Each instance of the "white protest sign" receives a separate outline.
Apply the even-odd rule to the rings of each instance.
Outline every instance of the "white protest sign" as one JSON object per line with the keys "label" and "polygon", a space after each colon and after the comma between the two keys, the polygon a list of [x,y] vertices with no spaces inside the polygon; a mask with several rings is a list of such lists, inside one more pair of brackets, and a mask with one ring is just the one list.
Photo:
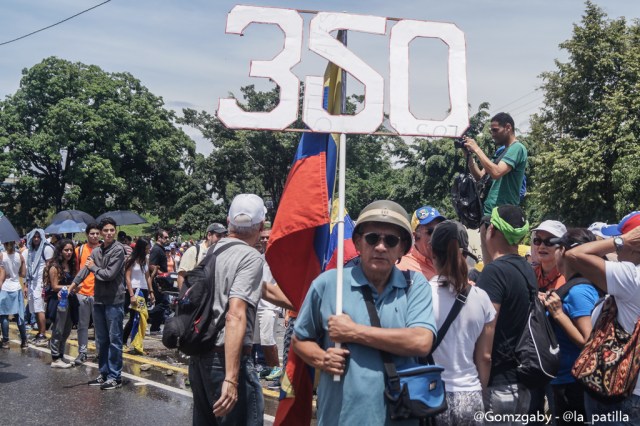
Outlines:
{"label": "white protest sign", "polygon": [[[390,34],[389,83],[389,122],[399,135],[418,136],[459,137],[469,125],[466,73],[466,46],[463,32],[453,23],[410,20],[399,20],[393,27]],[[330,115],[323,108],[323,78],[319,76],[306,76],[305,81],[305,97],[303,101],[302,119],[312,131],[339,133],[373,133],[383,122],[384,78],[360,58],[329,34],[340,29],[382,35],[386,33],[386,18],[381,17],[332,12],[320,12],[310,21],[309,49],[338,66],[362,83],[365,91],[364,108],[355,115]],[[303,19],[295,10],[265,7],[235,6],[228,15],[226,33],[241,34],[250,23],[262,23],[278,25],[283,31],[285,38],[283,50],[270,61],[251,61],[250,77],[270,77],[280,88],[280,104],[270,112],[248,112],[241,109],[234,98],[220,99],[217,116],[229,128],[242,129],[283,130],[297,119],[299,81],[290,69],[301,61]],[[448,46],[448,86],[451,107],[448,116],[441,120],[418,119],[410,112],[409,79],[409,45],[415,38],[432,38],[439,39]]]}

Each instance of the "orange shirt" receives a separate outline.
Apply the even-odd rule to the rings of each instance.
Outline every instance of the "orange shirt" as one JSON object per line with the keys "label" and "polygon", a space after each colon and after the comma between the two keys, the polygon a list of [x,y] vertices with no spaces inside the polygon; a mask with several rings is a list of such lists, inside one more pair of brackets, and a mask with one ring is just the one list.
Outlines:
{"label": "orange shirt", "polygon": [[436,275],[436,271],[432,261],[421,254],[414,246],[408,254],[402,257],[400,261],[397,265],[398,269],[403,271],[407,270],[421,272],[429,281]]}
{"label": "orange shirt", "polygon": [[[93,273],[89,273],[86,278],[82,281],[82,285],[78,293],[87,296],[94,296],[95,278]],[[79,265],[78,271],[83,268],[87,260],[93,249],[86,244],[83,244],[75,249],[77,259],[78,257]],[[82,252],[80,256],[80,250],[82,247]]]}
{"label": "orange shirt", "polygon": [[554,268],[548,273],[546,277],[543,274],[542,267],[538,263],[534,268],[537,280],[539,291],[545,291],[556,290],[562,286],[566,281],[565,277],[555,268]]}

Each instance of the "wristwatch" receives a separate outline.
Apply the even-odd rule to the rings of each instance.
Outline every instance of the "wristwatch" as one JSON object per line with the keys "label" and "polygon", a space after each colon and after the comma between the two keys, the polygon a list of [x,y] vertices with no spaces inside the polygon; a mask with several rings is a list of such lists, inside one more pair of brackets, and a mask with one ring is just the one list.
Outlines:
{"label": "wristwatch", "polygon": [[621,251],[624,245],[624,241],[623,241],[622,237],[618,236],[616,237],[614,237],[613,240],[615,246],[616,252],[617,252]]}

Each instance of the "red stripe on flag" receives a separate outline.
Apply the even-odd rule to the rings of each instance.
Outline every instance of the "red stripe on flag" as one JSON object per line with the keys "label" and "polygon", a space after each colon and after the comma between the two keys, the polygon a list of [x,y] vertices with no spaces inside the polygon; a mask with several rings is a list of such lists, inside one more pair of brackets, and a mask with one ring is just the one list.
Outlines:
{"label": "red stripe on flag", "polygon": [[322,153],[300,160],[293,165],[288,177],[270,238],[266,256],[267,262],[280,287],[296,309],[300,309],[310,284],[321,272],[321,260],[315,248],[316,227],[329,223],[328,200],[328,193],[326,181],[326,157],[324,151]]}
{"label": "red stripe on flag", "polygon": [[281,399],[278,406],[275,418],[274,426],[292,426],[309,425],[311,421],[312,411],[312,405],[313,369],[304,363],[304,361],[290,348],[285,375],[282,379]]}

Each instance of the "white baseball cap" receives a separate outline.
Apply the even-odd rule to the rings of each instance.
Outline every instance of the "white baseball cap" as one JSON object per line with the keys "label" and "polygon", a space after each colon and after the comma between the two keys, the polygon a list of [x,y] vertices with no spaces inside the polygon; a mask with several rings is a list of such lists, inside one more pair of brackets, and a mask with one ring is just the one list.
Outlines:
{"label": "white baseball cap", "polygon": [[263,199],[254,194],[238,194],[233,200],[229,209],[228,218],[229,223],[237,227],[248,227],[260,223],[265,220],[266,207],[264,205]]}
{"label": "white baseball cap", "polygon": [[531,231],[545,231],[551,234],[555,237],[562,237],[567,231],[566,226],[560,222],[555,220],[545,220],[537,227]]}

